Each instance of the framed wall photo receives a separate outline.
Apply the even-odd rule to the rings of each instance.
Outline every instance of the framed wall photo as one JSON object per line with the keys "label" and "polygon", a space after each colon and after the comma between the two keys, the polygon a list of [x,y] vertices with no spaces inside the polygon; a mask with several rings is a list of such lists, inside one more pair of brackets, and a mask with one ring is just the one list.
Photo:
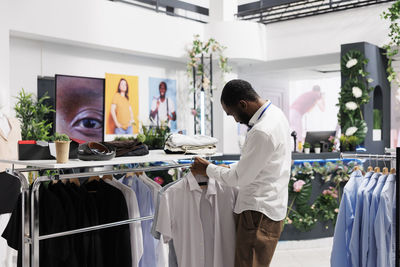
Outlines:
{"label": "framed wall photo", "polygon": [[154,78],[150,77],[149,80],[149,117],[151,124],[157,126],[166,125],[170,126],[171,132],[177,131],[176,114],[176,103],[177,95],[176,80],[163,78]]}
{"label": "framed wall photo", "polygon": [[56,99],[56,103],[55,107],[56,113],[56,123],[55,121],[56,132],[67,134],[70,138],[74,138],[86,141],[103,141],[104,129],[104,79],[100,78],[95,78],[61,75],[55,75]]}
{"label": "framed wall photo", "polygon": [[109,135],[132,135],[139,132],[139,104],[138,81],[138,76],[132,76],[106,73],[106,78],[105,85],[106,83],[105,98],[105,130],[106,138],[107,140]]}

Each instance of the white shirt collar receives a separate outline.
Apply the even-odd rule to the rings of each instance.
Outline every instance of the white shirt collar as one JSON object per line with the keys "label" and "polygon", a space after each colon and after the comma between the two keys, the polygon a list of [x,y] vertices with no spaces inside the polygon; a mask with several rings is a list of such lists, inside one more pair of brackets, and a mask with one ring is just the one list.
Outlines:
{"label": "white shirt collar", "polygon": [[[201,187],[199,186],[198,182],[191,172],[187,176],[187,178],[189,186],[190,191],[199,190],[197,191],[202,191]],[[216,195],[216,189],[215,180],[213,179],[208,179],[207,190],[206,196],[211,195]]]}
{"label": "white shirt collar", "polygon": [[257,122],[258,118],[260,115],[270,102],[270,100],[267,100],[265,104],[260,107],[252,117],[249,122],[249,126],[255,126],[253,125]]}

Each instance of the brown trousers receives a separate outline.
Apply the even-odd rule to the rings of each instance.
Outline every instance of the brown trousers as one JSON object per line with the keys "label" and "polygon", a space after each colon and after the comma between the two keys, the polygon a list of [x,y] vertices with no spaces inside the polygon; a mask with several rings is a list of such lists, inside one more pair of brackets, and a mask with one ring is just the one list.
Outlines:
{"label": "brown trousers", "polygon": [[236,250],[235,253],[235,267],[268,267],[271,261],[282,230],[283,221],[273,221],[260,212],[247,210],[238,215],[237,220]]}

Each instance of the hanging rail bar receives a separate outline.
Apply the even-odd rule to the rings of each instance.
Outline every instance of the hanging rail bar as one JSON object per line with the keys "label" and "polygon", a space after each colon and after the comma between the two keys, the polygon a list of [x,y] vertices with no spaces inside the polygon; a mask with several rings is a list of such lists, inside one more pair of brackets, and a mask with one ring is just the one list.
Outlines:
{"label": "hanging rail bar", "polygon": [[340,156],[341,159],[348,158],[361,158],[377,160],[391,160],[396,159],[396,155],[389,155],[371,154],[353,154],[341,153]]}
{"label": "hanging rail bar", "polygon": [[150,167],[132,168],[127,169],[109,170],[100,171],[88,172],[76,173],[66,174],[62,174],[51,176],[50,178],[47,176],[42,176],[37,179],[40,182],[48,181],[53,180],[76,178],[83,177],[98,176],[103,175],[118,174],[130,172],[138,172],[155,171],[168,169],[175,168],[186,168],[191,166],[191,163],[186,163],[184,164],[180,164],[166,165]]}
{"label": "hanging rail bar", "polygon": [[64,236],[70,235],[87,232],[97,230],[109,228],[132,223],[140,221],[144,221],[153,219],[153,215],[149,216],[131,219],[110,223],[104,224],[88,227],[78,229],[51,234],[40,236],[38,237],[39,241],[42,240]]}

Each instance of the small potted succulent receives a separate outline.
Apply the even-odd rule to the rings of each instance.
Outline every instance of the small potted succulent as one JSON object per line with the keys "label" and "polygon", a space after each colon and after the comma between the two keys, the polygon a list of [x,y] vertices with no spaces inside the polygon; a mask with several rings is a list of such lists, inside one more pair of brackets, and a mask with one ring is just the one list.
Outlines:
{"label": "small potted succulent", "polygon": [[310,153],[310,149],[311,147],[310,143],[306,142],[305,141],[303,148],[304,148],[304,152],[305,154],[309,154]]}
{"label": "small potted succulent", "polygon": [[55,133],[54,138],[55,145],[56,151],[56,155],[57,163],[64,163],[68,162],[69,157],[70,143],[71,141],[69,137],[65,134]]}
{"label": "small potted succulent", "polygon": [[321,147],[320,143],[316,143],[315,145],[314,143],[314,151],[317,155],[318,154],[321,152]]}

